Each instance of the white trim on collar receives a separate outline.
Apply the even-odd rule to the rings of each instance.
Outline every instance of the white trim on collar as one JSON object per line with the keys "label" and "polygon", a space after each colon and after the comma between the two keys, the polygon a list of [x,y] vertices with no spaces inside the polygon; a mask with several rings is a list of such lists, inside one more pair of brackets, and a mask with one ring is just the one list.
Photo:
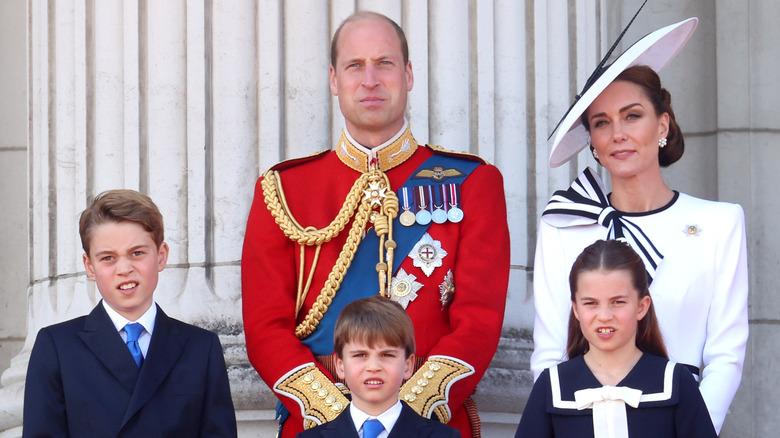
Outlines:
{"label": "white trim on collar", "polygon": [[408,121],[404,118],[404,123],[400,130],[393,136],[385,142],[373,148],[368,148],[357,142],[350,134],[346,126],[344,128],[344,133],[349,142],[358,149],[363,152],[370,157],[375,158],[379,151],[395,142],[406,130],[408,125]]}
{"label": "white trim on collar", "polygon": [[[676,363],[668,360],[665,368],[664,375],[664,383],[662,392],[647,394],[643,394],[640,399],[640,403],[654,402],[668,400],[672,397],[674,370]],[[557,370],[558,364],[549,368],[551,388],[553,400],[552,401],[553,407],[560,409],[572,409],[577,410],[577,406],[575,400],[562,400],[559,375]]]}

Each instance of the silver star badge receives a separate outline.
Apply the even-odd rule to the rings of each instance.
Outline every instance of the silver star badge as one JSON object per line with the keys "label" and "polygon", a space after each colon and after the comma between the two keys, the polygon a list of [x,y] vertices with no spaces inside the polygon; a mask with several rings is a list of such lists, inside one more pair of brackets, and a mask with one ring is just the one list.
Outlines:
{"label": "silver star badge", "polygon": [[433,240],[429,234],[425,233],[410,252],[409,257],[413,259],[413,265],[419,268],[424,272],[426,276],[430,276],[435,268],[442,266],[442,259],[447,255],[446,251],[442,249],[440,241]]}
{"label": "silver star badge", "polygon": [[391,300],[398,302],[405,310],[409,303],[415,300],[418,296],[416,292],[420,290],[423,286],[422,284],[416,281],[416,276],[406,273],[405,270],[401,269],[391,281]]}

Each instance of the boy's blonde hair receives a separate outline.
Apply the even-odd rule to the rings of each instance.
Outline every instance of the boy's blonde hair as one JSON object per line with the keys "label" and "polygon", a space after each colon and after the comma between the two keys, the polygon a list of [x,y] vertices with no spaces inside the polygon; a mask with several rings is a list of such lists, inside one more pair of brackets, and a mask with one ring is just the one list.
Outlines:
{"label": "boy's blonde hair", "polygon": [[377,295],[357,300],[344,307],[337,320],[334,333],[334,350],[340,359],[342,356],[344,347],[347,343],[356,341],[363,342],[371,349],[379,342],[383,342],[389,346],[404,349],[406,358],[410,357],[416,350],[413,324],[407,313],[400,304],[389,299]]}
{"label": "boy's blonde hair", "polygon": [[89,256],[92,233],[95,227],[105,223],[135,222],[143,226],[145,230],[151,234],[158,249],[164,240],[163,218],[159,210],[149,196],[134,190],[119,189],[106,191],[97,195],[89,206],[82,212],[79,222],[79,231],[83,249]]}

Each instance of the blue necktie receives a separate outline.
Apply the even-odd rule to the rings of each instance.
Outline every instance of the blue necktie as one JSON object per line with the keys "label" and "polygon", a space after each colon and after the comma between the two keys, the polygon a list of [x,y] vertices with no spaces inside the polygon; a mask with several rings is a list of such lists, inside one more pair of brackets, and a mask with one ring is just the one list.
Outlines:
{"label": "blue necktie", "polygon": [[377,438],[384,429],[384,427],[380,421],[376,419],[366,420],[363,424],[363,438]]}
{"label": "blue necktie", "polygon": [[144,327],[139,323],[130,323],[125,326],[124,329],[127,335],[126,343],[129,350],[138,367],[140,368],[144,360],[138,341],[139,335],[144,331]]}

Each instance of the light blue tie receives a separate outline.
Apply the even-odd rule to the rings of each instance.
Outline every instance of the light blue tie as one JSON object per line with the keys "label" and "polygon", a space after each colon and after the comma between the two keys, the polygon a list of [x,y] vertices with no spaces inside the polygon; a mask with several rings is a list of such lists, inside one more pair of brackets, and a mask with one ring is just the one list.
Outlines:
{"label": "light blue tie", "polygon": [[144,360],[138,341],[139,335],[144,331],[144,327],[139,323],[129,323],[124,328],[127,335],[126,344],[130,352],[138,367],[140,368]]}
{"label": "light blue tie", "polygon": [[384,427],[380,421],[376,419],[366,420],[363,424],[363,438],[377,438],[384,429]]}

